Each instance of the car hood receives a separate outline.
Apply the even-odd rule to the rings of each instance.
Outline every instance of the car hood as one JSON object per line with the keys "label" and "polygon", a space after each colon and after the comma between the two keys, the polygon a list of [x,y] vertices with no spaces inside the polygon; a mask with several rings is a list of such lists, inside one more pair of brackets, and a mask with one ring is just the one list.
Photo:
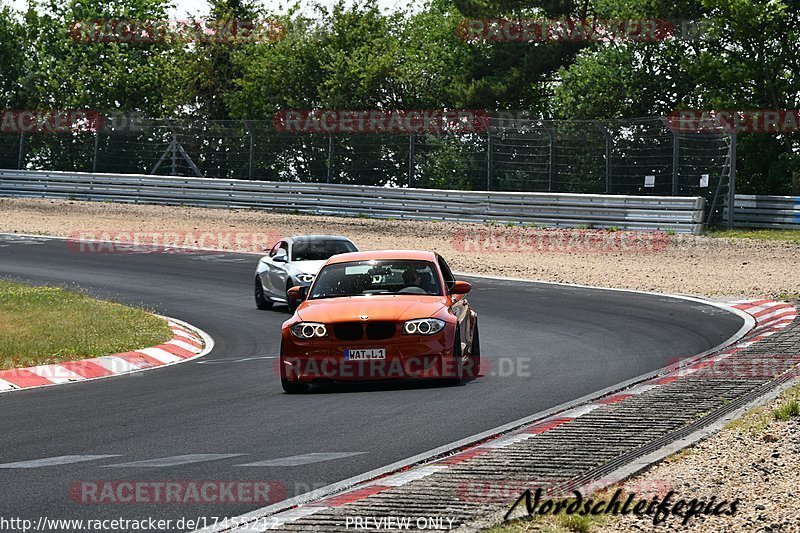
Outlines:
{"label": "car hood", "polygon": [[331,298],[305,301],[297,312],[301,320],[306,321],[328,323],[356,321],[364,320],[360,316],[367,316],[369,321],[402,321],[419,318],[429,318],[446,306],[446,299],[440,296],[408,295],[377,295],[351,297]]}
{"label": "car hood", "polygon": [[311,274],[316,275],[322,267],[326,262],[326,260],[316,260],[314,261],[296,261],[291,263],[291,266],[296,270],[298,274]]}

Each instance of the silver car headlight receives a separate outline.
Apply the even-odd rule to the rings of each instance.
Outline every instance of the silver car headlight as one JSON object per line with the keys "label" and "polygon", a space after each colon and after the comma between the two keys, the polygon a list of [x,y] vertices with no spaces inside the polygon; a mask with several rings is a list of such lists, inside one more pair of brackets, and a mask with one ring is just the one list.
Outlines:
{"label": "silver car headlight", "polygon": [[304,339],[319,338],[328,336],[327,328],[324,324],[312,322],[300,322],[293,325],[290,329],[293,335],[299,338]]}
{"label": "silver car headlight", "polygon": [[417,319],[406,321],[403,326],[403,334],[416,335],[429,335],[434,334],[442,330],[445,326],[445,322],[441,320],[432,318],[428,318],[426,319]]}
{"label": "silver car headlight", "polygon": [[300,274],[296,276],[299,281],[305,283],[310,283],[314,281],[315,275],[313,274]]}

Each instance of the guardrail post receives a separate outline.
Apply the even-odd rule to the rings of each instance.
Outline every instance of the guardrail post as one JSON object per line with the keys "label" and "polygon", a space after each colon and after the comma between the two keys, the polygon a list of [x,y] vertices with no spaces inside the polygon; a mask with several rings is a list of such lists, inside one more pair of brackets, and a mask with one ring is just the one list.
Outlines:
{"label": "guardrail post", "polygon": [[672,195],[676,197],[679,193],[679,162],[680,140],[677,132],[673,132],[673,144],[672,167]]}
{"label": "guardrail post", "polygon": [[548,168],[548,192],[552,192],[554,169],[555,149],[554,140],[554,136],[550,128],[545,121],[541,123],[546,132],[548,136],[549,141]]}
{"label": "guardrail post", "polygon": [[171,175],[176,177],[177,173],[177,146],[178,142],[177,137],[177,133],[173,125],[171,149],[172,150],[171,165]]}
{"label": "guardrail post", "polygon": [[611,194],[612,176],[612,140],[610,135],[606,128],[601,123],[596,123],[596,125],[603,135],[605,142],[605,190],[606,194]]}
{"label": "guardrail post", "polygon": [[734,225],[735,196],[736,190],[736,151],[737,137],[735,132],[730,135],[730,154],[729,177],[728,204],[728,210],[727,229],[733,229]]}
{"label": "guardrail post", "polygon": [[25,151],[24,152],[25,139],[24,130],[20,132],[20,137],[18,157],[18,170],[22,170],[24,161]]}
{"label": "guardrail post", "polygon": [[98,153],[100,131],[99,127],[95,133],[93,150],[92,167],[92,174],[96,173]]}
{"label": "guardrail post", "polygon": [[492,144],[491,125],[491,121],[487,130],[487,190],[488,191],[492,191]]}
{"label": "guardrail post", "polygon": [[328,159],[327,177],[326,182],[331,184],[332,176],[333,163],[334,149],[334,142],[333,133],[329,133]]}
{"label": "guardrail post", "polygon": [[413,186],[414,171],[414,160],[415,152],[414,154],[415,146],[415,135],[412,131],[409,135],[409,155],[408,178],[408,186],[411,187]]}
{"label": "guardrail post", "polygon": [[254,155],[254,135],[252,130],[249,125],[247,120],[244,120],[243,123],[248,132],[249,140],[249,150],[248,173],[248,180],[252,180],[253,175]]}

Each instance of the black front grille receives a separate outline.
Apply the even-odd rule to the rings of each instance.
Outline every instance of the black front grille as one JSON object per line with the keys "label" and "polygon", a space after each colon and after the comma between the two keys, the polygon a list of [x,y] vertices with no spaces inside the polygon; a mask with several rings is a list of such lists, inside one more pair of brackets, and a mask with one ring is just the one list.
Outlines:
{"label": "black front grille", "polygon": [[341,323],[334,324],[334,332],[337,338],[341,340],[350,341],[361,340],[363,333],[363,328],[362,323],[356,322],[347,322]]}
{"label": "black front grille", "polygon": [[396,334],[397,326],[395,322],[343,322],[334,324],[333,329],[335,335],[339,340],[350,341],[361,340],[366,334],[366,338],[370,340],[382,340],[391,338]]}
{"label": "black front grille", "polygon": [[369,322],[366,326],[366,335],[369,340],[378,340],[387,339],[393,337],[396,331],[396,324],[392,322]]}

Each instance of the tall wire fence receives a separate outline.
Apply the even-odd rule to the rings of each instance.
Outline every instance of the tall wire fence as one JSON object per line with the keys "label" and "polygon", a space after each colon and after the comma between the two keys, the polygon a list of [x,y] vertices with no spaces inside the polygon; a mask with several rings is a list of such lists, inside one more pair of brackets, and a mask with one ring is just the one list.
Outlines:
{"label": "tall wire fence", "polygon": [[269,121],[209,121],[185,119],[142,119],[120,125],[109,122],[96,131],[64,133],[0,133],[0,168],[188,176],[295,182],[314,182],[442,189],[643,195],[705,196],[709,210],[708,223],[714,223],[721,215],[725,197],[734,191],[729,186],[735,167],[735,135],[724,133],[692,133],[671,131],[663,117],[608,121],[549,121],[492,117],[485,131],[477,133],[356,133],[285,133],[277,131]]}

